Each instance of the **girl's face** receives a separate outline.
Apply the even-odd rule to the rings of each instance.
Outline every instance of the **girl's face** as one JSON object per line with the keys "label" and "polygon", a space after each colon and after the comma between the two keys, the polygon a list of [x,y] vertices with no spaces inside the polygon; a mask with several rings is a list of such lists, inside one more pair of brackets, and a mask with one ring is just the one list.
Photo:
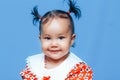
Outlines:
{"label": "girl's face", "polygon": [[62,59],[64,57],[69,53],[70,46],[73,44],[75,38],[75,34],[72,34],[71,36],[72,31],[71,33],[71,28],[69,27],[70,25],[70,21],[66,19],[56,18],[55,18],[52,20],[47,22],[46,24],[42,25],[41,33],[40,37],[42,46],[42,50],[45,55],[51,59],[56,60]]}

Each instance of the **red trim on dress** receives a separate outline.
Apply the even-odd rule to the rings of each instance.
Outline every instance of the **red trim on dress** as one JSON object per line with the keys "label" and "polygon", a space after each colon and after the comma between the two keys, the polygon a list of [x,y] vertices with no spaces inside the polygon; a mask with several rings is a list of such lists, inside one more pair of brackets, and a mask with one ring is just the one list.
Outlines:
{"label": "red trim on dress", "polygon": [[[93,73],[90,67],[85,64],[84,62],[79,62],[81,63],[76,64],[74,68],[72,69],[71,70],[68,74],[66,78],[64,79],[67,80],[92,80],[92,73]],[[27,65],[25,69],[26,70],[24,70],[20,73],[22,77],[23,80],[38,80],[37,76],[31,72],[29,67]],[[46,77],[47,76],[42,76],[44,77],[40,79],[45,80],[50,80],[50,76]]]}

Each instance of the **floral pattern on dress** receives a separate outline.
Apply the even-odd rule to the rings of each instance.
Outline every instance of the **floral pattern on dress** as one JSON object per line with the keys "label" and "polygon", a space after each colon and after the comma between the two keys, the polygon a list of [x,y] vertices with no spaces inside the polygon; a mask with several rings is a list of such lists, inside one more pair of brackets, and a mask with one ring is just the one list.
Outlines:
{"label": "floral pattern on dress", "polygon": [[67,76],[68,77],[64,80],[92,80],[92,72],[91,68],[84,63],[85,62],[80,62],[79,64],[75,64],[77,65],[71,70]]}
{"label": "floral pattern on dress", "polygon": [[[85,64],[84,62],[79,62],[81,63],[76,64],[73,69],[70,70],[72,71],[70,71],[65,79],[66,80],[92,80],[92,73],[93,73],[90,67]],[[23,80],[38,80],[37,76],[31,72],[29,67],[27,65],[25,69],[26,70],[24,70],[20,73],[22,77]],[[42,80],[50,80],[50,76],[43,76],[44,77],[40,79]]]}
{"label": "floral pattern on dress", "polygon": [[24,70],[20,73],[22,77],[22,80],[38,80],[36,76],[37,75],[35,75],[31,72],[29,67],[27,65],[25,69],[26,70]]}

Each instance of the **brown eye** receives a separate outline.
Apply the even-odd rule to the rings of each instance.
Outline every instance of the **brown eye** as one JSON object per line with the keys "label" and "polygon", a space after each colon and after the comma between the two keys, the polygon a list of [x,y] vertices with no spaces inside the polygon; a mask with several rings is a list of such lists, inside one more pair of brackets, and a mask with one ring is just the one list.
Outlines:
{"label": "brown eye", "polygon": [[65,38],[64,36],[60,36],[59,39],[61,40]]}
{"label": "brown eye", "polygon": [[52,39],[49,37],[44,37],[44,39],[48,40]]}

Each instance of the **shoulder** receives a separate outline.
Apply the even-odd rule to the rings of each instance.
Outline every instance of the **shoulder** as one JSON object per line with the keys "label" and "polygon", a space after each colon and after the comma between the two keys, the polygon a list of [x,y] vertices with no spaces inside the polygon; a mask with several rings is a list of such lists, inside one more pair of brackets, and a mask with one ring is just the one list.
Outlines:
{"label": "shoulder", "polygon": [[70,80],[68,79],[73,80],[78,80],[76,79],[81,80],[92,80],[92,75],[93,73],[91,68],[88,64],[87,66],[87,62],[86,64],[85,61],[84,61],[77,56],[73,53],[70,53],[70,61],[69,59],[70,63],[74,63],[74,66],[73,67],[69,72],[67,76],[66,80]]}
{"label": "shoulder", "polygon": [[40,67],[41,67],[43,63],[44,55],[43,53],[39,54],[38,54],[30,56],[26,59],[26,64],[31,70],[32,71],[38,73],[40,71],[38,71]]}
{"label": "shoulder", "polygon": [[20,73],[20,74],[22,77],[22,79],[31,80],[37,80],[38,76],[36,75],[39,74],[40,68],[42,64],[41,63],[44,56],[44,55],[42,52],[41,54],[37,54],[30,56],[26,58],[26,64],[27,62],[25,69],[23,69]]}
{"label": "shoulder", "polygon": [[41,61],[43,59],[44,55],[41,53],[42,54],[37,54],[30,56],[29,55],[26,59],[26,63],[28,64],[31,63],[35,63],[37,61]]}
{"label": "shoulder", "polygon": [[43,56],[43,53],[38,54],[32,55],[27,57],[26,60],[30,59],[34,59],[39,58]]}
{"label": "shoulder", "polygon": [[92,75],[93,73],[91,68],[89,68],[91,67],[87,65],[87,64],[83,62],[80,62],[76,64],[73,68],[72,70],[71,68],[71,70],[67,76],[66,80],[72,79],[75,80],[79,79],[82,80],[92,80]]}
{"label": "shoulder", "polygon": [[75,63],[74,65],[80,62],[84,62],[84,61],[73,53],[71,52],[69,57],[69,61]]}

